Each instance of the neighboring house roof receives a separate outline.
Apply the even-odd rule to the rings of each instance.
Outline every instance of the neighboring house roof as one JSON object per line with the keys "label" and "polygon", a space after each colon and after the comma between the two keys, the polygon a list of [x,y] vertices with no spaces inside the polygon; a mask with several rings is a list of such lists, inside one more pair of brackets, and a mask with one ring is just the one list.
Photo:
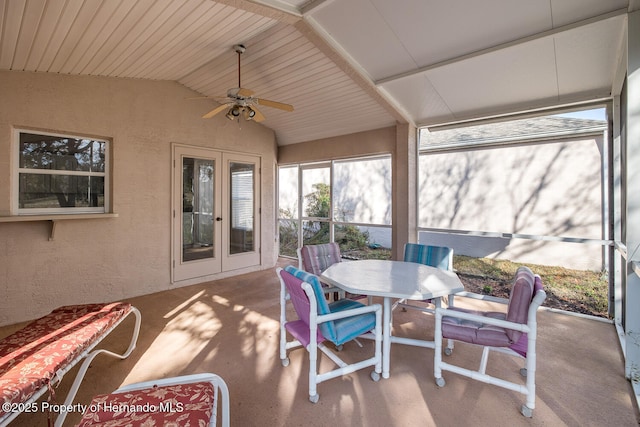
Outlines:
{"label": "neighboring house roof", "polygon": [[432,132],[423,129],[420,134],[420,150],[439,150],[471,145],[490,145],[515,143],[525,141],[567,138],[603,132],[607,127],[607,122],[603,120],[580,119],[556,116],[545,116],[504,122],[462,127]]}

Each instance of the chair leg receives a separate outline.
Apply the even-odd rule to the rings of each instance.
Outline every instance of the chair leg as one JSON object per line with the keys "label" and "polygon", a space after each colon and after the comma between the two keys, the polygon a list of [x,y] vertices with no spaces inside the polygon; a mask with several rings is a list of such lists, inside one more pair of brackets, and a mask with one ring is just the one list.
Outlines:
{"label": "chair leg", "polygon": [[528,351],[526,357],[526,383],[527,395],[526,404],[522,406],[521,413],[526,417],[531,417],[533,410],[535,407],[535,398],[536,388],[535,384],[536,370],[535,334],[529,334]]}
{"label": "chair leg", "polygon": [[436,309],[435,316],[435,325],[434,342],[435,346],[434,351],[434,375],[436,384],[440,387],[444,387],[445,382],[442,376],[441,364],[442,362],[442,331],[441,327],[442,323],[442,313]]}
{"label": "chair leg", "polygon": [[287,355],[286,336],[287,333],[285,328],[286,320],[286,291],[282,285],[280,300],[280,356],[281,362],[283,366],[288,366],[289,362]]}
{"label": "chair leg", "polygon": [[490,348],[488,347],[483,347],[483,351],[480,364],[479,372],[484,375],[486,372],[486,370],[488,359]]}
{"label": "chair leg", "polygon": [[444,349],[444,354],[448,356],[449,356],[453,353],[454,345],[454,340],[448,339],[447,341],[447,345]]}
{"label": "chair leg", "polygon": [[309,396],[309,400],[313,403],[317,403],[319,400],[319,396],[317,392],[317,367],[318,349],[316,343],[311,343],[309,346]]}

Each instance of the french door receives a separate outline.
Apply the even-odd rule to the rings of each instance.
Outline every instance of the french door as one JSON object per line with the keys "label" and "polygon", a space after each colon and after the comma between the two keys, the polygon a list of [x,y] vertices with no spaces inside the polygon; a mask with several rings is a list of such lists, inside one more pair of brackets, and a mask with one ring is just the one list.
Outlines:
{"label": "french door", "polygon": [[172,250],[172,281],[181,281],[260,264],[260,219],[259,215],[260,185],[260,157],[220,152],[202,148],[182,146],[175,144],[173,155]]}

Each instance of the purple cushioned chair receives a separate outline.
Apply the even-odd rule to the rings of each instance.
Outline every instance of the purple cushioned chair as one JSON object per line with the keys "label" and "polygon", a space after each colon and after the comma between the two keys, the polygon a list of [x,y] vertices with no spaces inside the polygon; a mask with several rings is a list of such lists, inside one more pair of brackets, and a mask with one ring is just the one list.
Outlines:
{"label": "purple cushioned chair", "polygon": [[[331,265],[341,262],[341,255],[339,245],[333,241],[332,243],[313,245],[306,245],[297,249],[298,261],[298,269],[299,269],[318,276]],[[339,298],[344,298],[345,292],[338,288],[321,282],[324,292],[330,297],[335,293],[339,294]]]}
{"label": "purple cushioned chair", "polygon": [[[318,402],[317,384],[324,381],[354,372],[365,367],[374,366],[371,377],[375,382],[379,380],[381,371],[382,323],[381,317],[382,309],[380,304],[365,305],[356,301],[345,299],[329,303],[325,300],[324,293],[317,276],[303,271],[291,266],[276,269],[281,285],[280,342],[280,356],[283,366],[289,366],[288,349],[303,347],[309,352],[309,400],[314,403]],[[340,347],[345,343],[372,332],[375,341],[374,356],[348,365],[323,343],[329,341]],[[338,367],[328,372],[318,373],[318,349],[327,355]],[[288,321],[286,317],[286,304],[290,299],[298,316],[298,320]],[[293,337],[294,341],[287,341],[287,332]]]}
{"label": "purple cushioned chair", "polygon": [[[327,268],[336,263],[342,262],[341,252],[338,243],[333,242],[331,243],[312,245],[306,245],[297,249],[298,259],[298,269],[302,270],[315,275],[320,276]],[[345,291],[337,287],[321,282],[324,291],[330,298],[337,294],[337,299],[345,298]]]}
{"label": "purple cushioned chair", "polygon": [[[535,404],[536,341],[537,329],[536,316],[537,310],[546,298],[541,279],[526,267],[520,267],[516,273],[508,301],[496,298],[491,301],[508,303],[506,312],[492,312],[474,311],[456,307],[445,308],[436,308],[434,374],[438,386],[443,387],[445,383],[441,371],[449,371],[487,383],[496,385],[526,394],[526,402],[520,410],[525,417],[531,417]],[[471,370],[443,362],[442,357],[442,338],[483,346],[483,351],[479,369]],[[497,351],[525,359],[525,367],[519,371],[526,377],[526,383],[522,385],[485,374],[489,350]],[[486,299],[482,296],[470,293],[462,293],[457,296]],[[444,350],[445,355],[451,355],[453,347],[451,342]]]}

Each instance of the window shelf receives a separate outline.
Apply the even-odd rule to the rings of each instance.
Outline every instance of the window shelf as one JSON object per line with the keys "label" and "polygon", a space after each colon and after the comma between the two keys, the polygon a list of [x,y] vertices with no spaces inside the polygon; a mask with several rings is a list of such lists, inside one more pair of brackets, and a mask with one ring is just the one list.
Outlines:
{"label": "window shelf", "polygon": [[85,214],[66,214],[30,215],[0,216],[0,223],[17,222],[45,221],[49,221],[51,225],[49,240],[54,240],[56,225],[57,221],[83,220],[88,219],[97,219],[114,218],[118,217],[118,213],[87,213]]}

